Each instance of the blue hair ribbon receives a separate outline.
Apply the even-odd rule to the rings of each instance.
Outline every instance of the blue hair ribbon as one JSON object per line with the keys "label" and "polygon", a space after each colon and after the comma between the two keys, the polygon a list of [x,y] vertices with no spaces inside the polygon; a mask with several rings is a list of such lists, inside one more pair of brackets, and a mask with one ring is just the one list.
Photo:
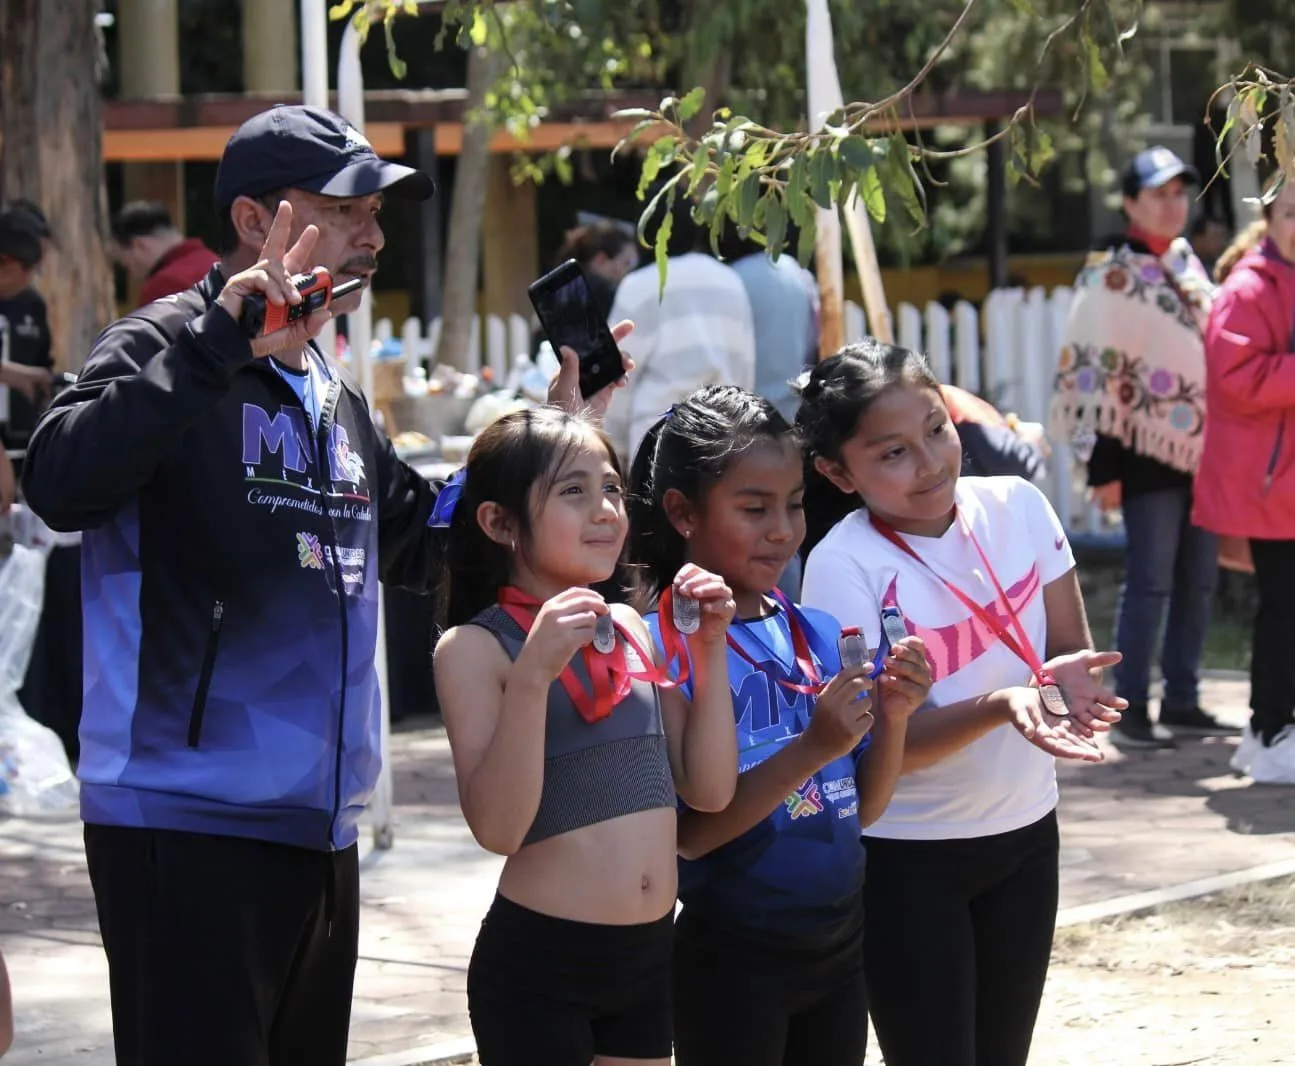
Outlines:
{"label": "blue hair ribbon", "polygon": [[448,528],[451,523],[455,510],[465,488],[467,475],[466,466],[455,472],[441,488],[434,503],[428,522],[428,528]]}

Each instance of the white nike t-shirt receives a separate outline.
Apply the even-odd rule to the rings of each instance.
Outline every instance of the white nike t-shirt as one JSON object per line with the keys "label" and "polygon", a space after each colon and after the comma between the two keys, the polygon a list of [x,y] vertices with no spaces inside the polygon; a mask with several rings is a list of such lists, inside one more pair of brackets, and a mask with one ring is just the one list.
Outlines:
{"label": "white nike t-shirt", "polygon": [[[924,639],[934,675],[930,703],[916,713],[939,713],[938,708],[1005,687],[1030,683],[1031,669],[957,599],[936,576],[878,533],[862,509],[839,522],[810,554],[805,568],[802,602],[837,617],[843,626],[860,626],[872,648],[880,641],[880,608],[892,605],[902,610],[908,630]],[[1042,588],[1072,570],[1075,561],[1062,527],[1046,498],[1035,486],[1017,477],[962,477],[955,492],[960,517],[941,538],[905,536],[906,541],[934,570],[1007,623],[992,581],[964,528],[970,526],[1041,659],[1046,658],[1047,627]],[[933,766],[901,777],[886,814],[866,830],[865,836],[926,840],[988,836],[1022,828],[1044,817],[1058,803],[1054,759],[1025,740],[1012,725],[1006,723]]]}

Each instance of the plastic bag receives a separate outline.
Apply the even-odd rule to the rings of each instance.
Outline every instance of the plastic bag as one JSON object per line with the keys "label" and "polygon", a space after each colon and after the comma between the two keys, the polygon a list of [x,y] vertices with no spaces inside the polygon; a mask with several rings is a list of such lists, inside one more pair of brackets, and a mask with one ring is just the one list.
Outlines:
{"label": "plastic bag", "polygon": [[29,718],[17,697],[28,667],[42,608],[46,552],[16,543],[7,557],[0,558],[0,814],[25,816],[66,810],[75,806],[79,790],[61,741],[53,731]]}

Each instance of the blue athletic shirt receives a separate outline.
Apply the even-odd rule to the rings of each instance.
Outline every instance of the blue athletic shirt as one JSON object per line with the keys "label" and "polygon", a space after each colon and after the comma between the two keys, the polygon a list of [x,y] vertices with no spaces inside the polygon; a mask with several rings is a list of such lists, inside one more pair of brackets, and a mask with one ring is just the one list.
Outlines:
{"label": "blue athletic shirt", "polygon": [[[783,935],[832,930],[860,915],[865,859],[857,813],[856,765],[870,738],[865,736],[852,753],[832,761],[807,780],[761,823],[697,860],[679,860],[679,898],[686,911],[736,929]],[[739,773],[746,772],[778,752],[807,727],[815,698],[782,686],[779,679],[802,685],[785,612],[780,608],[764,619],[734,622],[729,632],[760,667],[759,671],[729,647],[728,664],[739,751]],[[840,670],[836,640],[840,628],[830,614],[798,607],[821,679],[828,680]],[[661,643],[656,614],[647,619],[655,641]],[[691,682],[683,690],[691,698]]]}

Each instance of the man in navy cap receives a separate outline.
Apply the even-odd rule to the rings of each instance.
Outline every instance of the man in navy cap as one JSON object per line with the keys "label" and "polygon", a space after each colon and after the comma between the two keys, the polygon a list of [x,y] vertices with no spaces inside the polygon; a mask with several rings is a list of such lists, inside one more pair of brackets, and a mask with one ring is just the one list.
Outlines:
{"label": "man in navy cap", "polygon": [[[378,775],[380,702],[374,666],[379,580],[425,590],[435,573],[438,531],[428,526],[438,490],[397,459],[355,385],[324,360],[312,340],[332,314],[354,308],[357,295],[254,340],[239,322],[246,298],[256,293],[274,306],[301,300],[289,277],[322,265],[338,280],[371,279],[384,241],[379,218],[385,197],[427,198],[434,188],[426,174],[379,159],[358,131],[330,112],[291,105],[249,119],[229,140],[214,191],[225,229],[221,261],[198,286],[146,306],[109,327],[93,347],[81,377],[43,416],[29,447],[23,485],[32,508],[57,530],[83,530],[85,693],[79,770],[87,856],[109,968],[117,1062],[123,1066],[344,1066],[358,934],[357,823]],[[569,357],[554,390],[564,398],[576,392],[577,364]]]}

